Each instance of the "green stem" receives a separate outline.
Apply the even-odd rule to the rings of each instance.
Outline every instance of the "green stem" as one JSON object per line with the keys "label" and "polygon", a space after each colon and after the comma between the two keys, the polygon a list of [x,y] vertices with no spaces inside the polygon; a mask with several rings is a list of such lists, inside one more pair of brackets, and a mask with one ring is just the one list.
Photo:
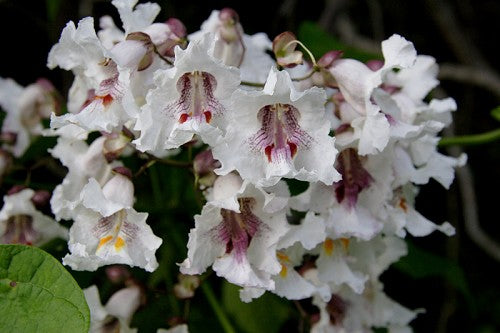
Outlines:
{"label": "green stem", "polygon": [[224,312],[222,308],[218,302],[213,291],[207,281],[201,284],[201,288],[205,296],[210,304],[220,323],[226,333],[234,333],[236,332],[232,326],[228,318]]}
{"label": "green stem", "polygon": [[440,140],[439,145],[440,147],[444,147],[456,145],[476,145],[488,143],[493,142],[500,139],[500,128],[495,130],[484,133],[472,135],[468,135],[452,137],[445,137]]}

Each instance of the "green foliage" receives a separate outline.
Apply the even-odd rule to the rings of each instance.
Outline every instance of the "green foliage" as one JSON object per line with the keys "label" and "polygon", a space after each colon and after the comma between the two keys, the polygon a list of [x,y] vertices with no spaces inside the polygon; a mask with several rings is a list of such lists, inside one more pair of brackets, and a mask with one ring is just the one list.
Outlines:
{"label": "green foliage", "polygon": [[398,262],[394,264],[395,268],[415,279],[421,279],[435,277],[444,279],[452,286],[462,293],[471,309],[474,309],[474,301],[462,268],[456,263],[447,258],[445,258],[419,248],[408,242],[408,255],[404,257]]}
{"label": "green foliage", "polygon": [[0,327],[6,332],[87,332],[90,324],[90,313],[82,291],[72,277],[58,261],[47,253],[37,248],[23,245],[0,245]]}
{"label": "green foliage", "polygon": [[234,320],[242,332],[253,333],[270,332],[278,332],[285,322],[291,315],[290,303],[270,293],[265,293],[264,295],[250,303],[243,303],[239,297],[239,291],[240,287],[225,282],[222,287],[222,300],[224,307]]}
{"label": "green foliage", "polygon": [[333,50],[340,50],[344,52],[344,57],[349,58],[354,58],[364,62],[369,60],[382,59],[380,54],[373,54],[359,50],[344,44],[326,32],[314,22],[308,21],[304,21],[299,27],[298,36],[299,40],[305,44],[317,59],[327,52]]}
{"label": "green foliage", "polygon": [[490,112],[490,114],[495,120],[496,120],[500,122],[500,106],[499,106],[495,108]]}

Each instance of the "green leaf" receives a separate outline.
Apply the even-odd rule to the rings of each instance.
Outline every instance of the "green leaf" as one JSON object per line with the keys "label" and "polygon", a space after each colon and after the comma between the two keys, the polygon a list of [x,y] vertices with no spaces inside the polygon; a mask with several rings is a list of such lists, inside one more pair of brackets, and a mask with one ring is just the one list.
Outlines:
{"label": "green leaf", "polygon": [[267,293],[250,303],[245,303],[240,300],[239,295],[239,287],[226,282],[222,287],[222,300],[224,307],[238,325],[241,330],[248,333],[275,332],[279,332],[285,322],[290,316],[292,312],[290,308],[290,303],[271,293]]}
{"label": "green leaf", "polygon": [[497,107],[490,112],[490,114],[495,120],[500,121],[500,106]]}
{"label": "green leaf", "polygon": [[413,278],[418,279],[433,277],[443,278],[455,288],[462,293],[471,308],[474,308],[474,301],[470,290],[463,270],[457,263],[447,258],[441,257],[432,253],[419,248],[408,242],[408,255],[404,257],[398,262],[394,264],[394,267],[402,272],[407,274]]}
{"label": "green leaf", "polygon": [[314,22],[306,21],[300,24],[298,35],[298,39],[308,47],[315,57],[319,58],[327,52],[333,50],[342,50],[344,53],[344,57],[349,58],[353,58],[365,62],[369,60],[382,59],[381,54],[374,54],[362,51],[351,47],[341,42],[326,32]]}
{"label": "green leaf", "polygon": [[4,332],[88,332],[90,323],[90,314],[83,292],[67,270],[53,257],[38,248],[21,245],[0,245],[0,326]]}

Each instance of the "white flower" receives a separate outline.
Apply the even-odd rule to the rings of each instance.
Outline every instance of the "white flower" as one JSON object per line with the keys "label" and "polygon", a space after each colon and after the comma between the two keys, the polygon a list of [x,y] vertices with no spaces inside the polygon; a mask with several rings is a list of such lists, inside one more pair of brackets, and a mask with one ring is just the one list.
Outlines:
{"label": "white flower", "polygon": [[43,127],[41,122],[42,118],[48,118],[50,114],[57,111],[57,102],[52,94],[54,89],[49,81],[42,79],[24,88],[11,79],[6,79],[0,78],[0,105],[6,113],[6,117],[3,121],[1,132],[10,134],[15,138],[13,144],[3,144],[3,148],[12,152],[14,156],[18,157],[22,156],[29,146],[33,137],[42,134]]}
{"label": "white flower", "polygon": [[213,35],[207,34],[200,40],[190,43],[186,51],[176,47],[174,67],[170,69],[157,71],[154,77],[156,88],[150,91],[146,97],[147,103],[140,114],[134,130],[142,131],[140,137],[134,142],[140,151],[156,151],[175,148],[191,140],[194,134],[199,134],[204,142],[212,144],[221,136],[225,127],[225,118],[228,112],[227,101],[231,94],[237,87],[240,81],[237,69],[225,66],[218,60],[209,55],[209,49],[213,43]]}
{"label": "white flower", "polygon": [[283,205],[274,205],[273,196],[247,182],[241,183],[241,179],[237,182],[238,176],[231,174],[219,178],[216,182],[227,183],[227,186],[214,186],[214,201],[209,202],[203,207],[201,215],[195,216],[195,228],[190,231],[188,245],[188,258],[181,264],[181,272],[185,274],[202,274],[210,264],[218,276],[225,277],[229,282],[242,286],[265,288],[271,290],[275,287],[270,275],[279,273],[281,266],[275,255],[279,238],[287,232],[287,224]]}
{"label": "white flower", "polygon": [[337,333],[360,332],[371,332],[373,327],[380,327],[387,328],[389,332],[402,330],[411,331],[408,326],[410,322],[416,317],[417,312],[409,310],[395,302],[385,295],[382,284],[379,281],[369,285],[363,294],[357,294],[353,292],[348,288],[342,288],[335,292],[329,302],[325,302],[317,296],[313,298],[313,302],[320,310],[320,320],[312,326],[311,332],[315,333],[332,332]]}
{"label": "white flower", "polygon": [[[265,51],[270,50],[272,44],[267,35],[263,33],[258,33],[251,36],[244,33],[239,20],[235,19],[231,22],[222,21],[220,17],[222,11],[214,10],[206,21],[201,25],[201,29],[189,36],[190,41],[199,39],[208,32],[213,33],[216,37],[216,41],[213,50],[213,55],[217,58],[222,60],[226,65],[239,67],[241,72],[241,77],[243,81],[256,82],[261,82],[265,81],[270,69],[274,66],[274,60]],[[231,34],[233,38],[228,38],[226,34]],[[233,16],[238,15],[233,12]]]}
{"label": "white flower", "polygon": [[37,210],[31,200],[35,192],[31,189],[25,189],[17,193],[4,196],[4,204],[0,212],[0,242],[5,244],[18,243],[39,246],[57,237],[67,239],[68,233],[66,228],[58,224],[56,221]]}
{"label": "white flower", "polygon": [[[342,141],[357,141],[360,155],[374,154],[384,149],[390,139],[390,125],[385,115],[380,112],[380,107],[374,104],[371,99],[374,89],[381,85],[386,75],[394,68],[407,68],[414,64],[416,57],[416,52],[412,43],[407,41],[399,35],[394,35],[382,42],[382,50],[385,61],[384,65],[377,71],[373,71],[363,63],[352,59],[341,59],[334,62],[330,70],[337,82],[343,97],[349,105],[355,116],[350,116],[347,120],[354,132],[346,132],[351,136],[347,139]],[[342,116],[343,109],[341,106],[340,111]]]}
{"label": "white flower", "polygon": [[103,153],[103,145],[106,139],[104,136],[97,139],[89,146],[83,141],[78,141],[60,137],[56,146],[50,150],[51,154],[56,158],[60,159],[61,163],[68,168],[68,173],[61,184],[55,188],[51,200],[51,208],[57,220],[64,219],[73,219],[76,207],[80,201],[80,193],[90,178],[94,178],[98,183],[104,185],[112,176],[111,172],[113,168],[122,164],[116,162],[112,164],[108,164]]}
{"label": "white flower", "polygon": [[127,333],[135,333],[138,329],[131,329],[129,325],[133,315],[140,305],[141,301],[141,293],[139,287],[133,286],[121,289],[113,294],[104,307],[100,300],[98,288],[94,285],[83,290],[86,300],[90,310],[90,315],[91,319],[89,332],[94,333],[117,331]]}
{"label": "white flower", "polygon": [[132,208],[133,200],[133,186],[130,180],[120,173],[111,178],[102,189],[97,181],[92,177],[82,191],[80,197],[81,205],[77,206],[74,218],[75,221],[70,230],[69,249],[71,253],[63,257],[63,263],[70,266],[76,270],[87,270],[94,271],[100,266],[118,263],[141,267],[148,271],[156,270],[158,264],[155,257],[155,252],[163,241],[154,235],[145,221],[147,217],[147,213],[138,213]]}
{"label": "white flower", "polygon": [[263,186],[269,186],[278,182],[282,177],[314,182],[319,181],[329,184],[341,178],[333,166],[337,152],[334,146],[335,139],[329,136],[329,125],[326,120],[324,108],[325,94],[322,89],[312,88],[303,92],[296,91],[287,72],[274,69],[270,71],[265,87],[262,91],[248,91],[238,90],[232,95],[231,114],[232,118],[223,141],[212,149],[214,157],[220,161],[223,166],[215,172],[223,175],[236,169],[243,178]]}

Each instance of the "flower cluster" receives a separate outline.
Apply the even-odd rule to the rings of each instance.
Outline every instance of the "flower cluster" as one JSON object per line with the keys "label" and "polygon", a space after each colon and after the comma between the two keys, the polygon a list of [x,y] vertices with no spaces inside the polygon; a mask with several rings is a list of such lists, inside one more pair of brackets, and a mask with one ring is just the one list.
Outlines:
{"label": "flower cluster", "polygon": [[[282,33],[272,43],[265,34],[246,35],[233,9],[214,11],[198,32],[188,35],[182,23],[176,19],[153,23],[160,9],[156,3],[137,4],[135,0],[113,0],[123,24],[119,29],[109,16],[101,17],[97,33],[91,17],[68,23],[48,56],[48,66],[72,71],[75,77],[68,96],[67,113],[61,115],[51,84],[42,81],[23,89],[10,79],[0,79],[0,103],[7,113],[2,130],[3,145],[0,151],[0,174],[7,168],[10,156],[22,156],[33,135],[58,136],[57,145],[49,151],[69,170],[62,183],[54,189],[50,203],[56,220],[74,220],[69,232],[69,252],[62,261],[75,270],[95,270],[100,266],[121,263],[151,271],[158,267],[155,252],[163,242],[146,223],[147,215],[134,210],[134,185],[131,171],[125,168],[120,158],[135,153],[155,161],[178,154],[187,144],[200,149],[192,168],[206,201],[189,234],[186,259],[180,264],[180,272],[188,275],[203,274],[210,266],[217,275],[241,287],[240,296],[246,303],[268,291],[291,300],[312,299],[320,312],[312,331],[356,332],[379,326],[402,331],[417,314],[388,299],[379,280],[381,273],[406,253],[405,235],[425,236],[436,230],[452,236],[454,229],[448,222],[436,226],[413,208],[418,187],[433,178],[448,189],[454,177],[454,168],[465,163],[465,157],[451,158],[437,152],[438,134],[450,121],[456,106],[452,98],[425,100],[435,85],[438,68],[433,57],[417,55],[412,43],[397,34],[382,42],[383,59],[363,63],[334,50],[308,63],[297,46],[303,46],[291,32]],[[7,196],[0,215],[2,242],[38,243],[50,235],[66,236],[65,231],[31,205],[32,189]],[[86,295],[97,302],[93,319],[98,323],[111,313],[117,292],[104,308],[98,302],[97,289],[87,289]],[[290,179],[308,183],[304,192],[291,195]],[[128,307],[116,324],[126,327],[137,304]],[[41,118],[51,116],[50,129],[43,129]],[[122,293],[138,293],[134,288]]]}

